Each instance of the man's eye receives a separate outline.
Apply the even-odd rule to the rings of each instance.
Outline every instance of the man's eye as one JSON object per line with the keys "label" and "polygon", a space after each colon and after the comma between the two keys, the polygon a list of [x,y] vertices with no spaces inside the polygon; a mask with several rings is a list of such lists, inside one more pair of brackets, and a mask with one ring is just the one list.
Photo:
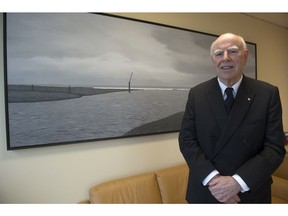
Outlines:
{"label": "man's eye", "polygon": [[217,57],[219,57],[223,56],[223,52],[222,52],[218,51],[220,52],[216,52],[213,54]]}
{"label": "man's eye", "polygon": [[232,49],[227,51],[229,52],[227,53],[234,55],[238,53],[238,50],[236,49]]}

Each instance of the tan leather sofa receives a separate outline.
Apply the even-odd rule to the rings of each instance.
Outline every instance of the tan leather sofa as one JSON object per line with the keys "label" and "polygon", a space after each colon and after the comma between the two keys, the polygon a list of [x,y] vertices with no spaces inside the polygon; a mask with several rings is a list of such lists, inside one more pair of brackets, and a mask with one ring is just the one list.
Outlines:
{"label": "tan leather sofa", "polygon": [[[188,175],[188,168],[186,164],[159,170],[154,172],[146,173],[110,181],[92,187],[89,192],[89,203],[138,203],[142,204],[149,203],[186,203],[185,197]],[[272,203],[288,203],[288,159],[287,155],[282,164],[273,175],[272,196]]]}

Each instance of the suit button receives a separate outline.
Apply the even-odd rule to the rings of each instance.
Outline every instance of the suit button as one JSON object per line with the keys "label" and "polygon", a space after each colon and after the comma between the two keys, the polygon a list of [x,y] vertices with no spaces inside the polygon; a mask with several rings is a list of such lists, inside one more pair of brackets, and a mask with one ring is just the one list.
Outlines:
{"label": "suit button", "polygon": [[245,139],[241,140],[241,143],[247,143],[249,142]]}

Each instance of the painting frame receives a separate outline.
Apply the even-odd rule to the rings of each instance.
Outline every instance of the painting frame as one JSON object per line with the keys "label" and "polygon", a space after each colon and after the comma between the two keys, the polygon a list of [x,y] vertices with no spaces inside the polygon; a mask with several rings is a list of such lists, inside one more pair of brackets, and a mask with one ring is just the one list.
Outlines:
{"label": "painting frame", "polygon": [[[209,47],[212,41],[216,39],[216,35],[179,27],[116,15],[103,13],[67,13],[63,14],[39,13],[28,14],[6,13],[4,17],[4,80],[7,150],[13,150],[116,139],[179,132],[181,122],[189,89],[203,81],[215,76],[213,69],[209,67]],[[247,42],[249,48],[253,55],[249,77],[257,78],[257,47],[255,43]],[[193,76],[190,81],[185,79],[190,76],[188,66],[195,66],[197,72]],[[88,74],[90,67],[102,68],[95,75]],[[125,71],[121,75],[125,74],[125,79],[110,65],[117,65],[119,71]],[[76,28],[75,23],[79,26],[91,25],[90,28]],[[73,66],[83,73],[73,70]],[[99,114],[94,110],[104,110]],[[190,42],[194,45],[191,52]],[[191,56],[196,58],[189,62]],[[96,85],[90,82],[93,78]],[[41,36],[39,40],[34,34]],[[89,49],[94,45],[97,49]],[[165,55],[166,59],[160,58]],[[98,45],[93,43],[99,41]],[[44,45],[45,41],[49,46]],[[198,54],[202,59],[198,59]],[[205,75],[201,74],[205,70]]]}

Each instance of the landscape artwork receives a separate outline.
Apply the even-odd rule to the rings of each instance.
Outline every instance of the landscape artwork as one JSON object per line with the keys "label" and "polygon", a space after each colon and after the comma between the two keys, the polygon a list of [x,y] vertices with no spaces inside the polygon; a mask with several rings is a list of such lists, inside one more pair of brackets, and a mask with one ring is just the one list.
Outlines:
{"label": "landscape artwork", "polygon": [[[179,131],[184,110],[190,88],[200,83],[216,76],[210,57],[210,44],[217,36],[182,28],[101,13],[5,13],[4,18],[4,54],[7,143],[8,150],[94,141],[175,132]],[[248,42],[250,54],[245,74],[256,79],[256,44]]]}

